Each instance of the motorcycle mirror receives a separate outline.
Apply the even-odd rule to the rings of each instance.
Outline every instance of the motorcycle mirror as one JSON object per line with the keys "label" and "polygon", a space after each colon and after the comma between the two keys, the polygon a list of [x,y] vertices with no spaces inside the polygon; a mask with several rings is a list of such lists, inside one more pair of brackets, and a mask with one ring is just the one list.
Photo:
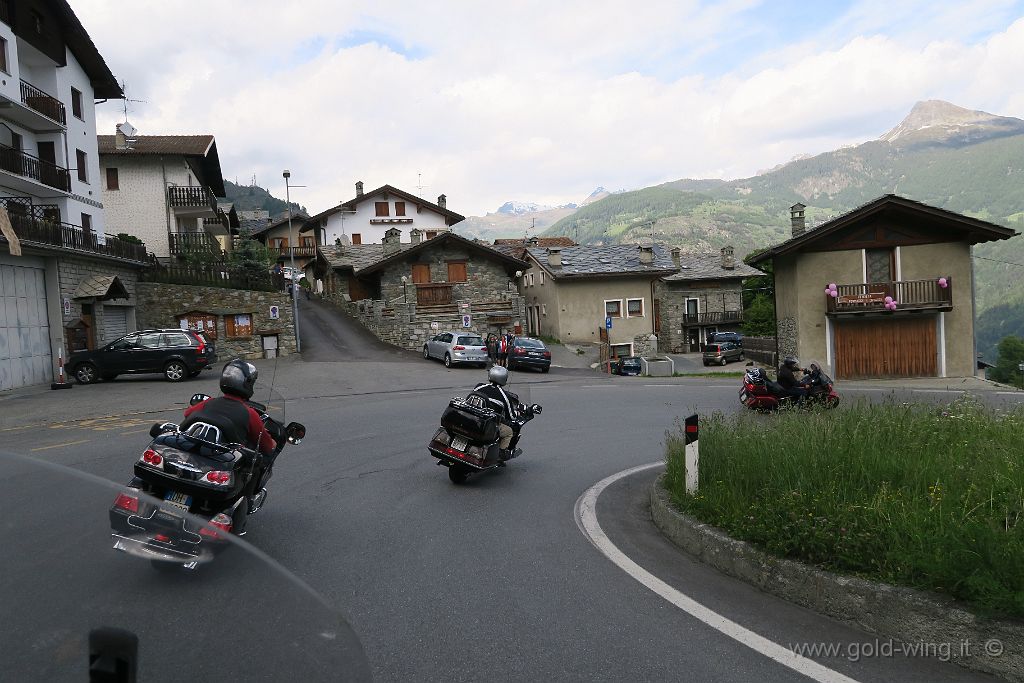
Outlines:
{"label": "motorcycle mirror", "polygon": [[533,404],[531,407],[531,411],[536,414],[541,414],[542,412],[542,408],[541,406],[537,404]]}
{"label": "motorcycle mirror", "polygon": [[305,437],[306,429],[302,424],[296,422],[292,422],[287,425],[285,432],[290,443],[297,444]]}
{"label": "motorcycle mirror", "polygon": [[210,399],[210,396],[200,393],[196,393],[191,397],[190,401],[190,405],[195,405],[204,401]]}

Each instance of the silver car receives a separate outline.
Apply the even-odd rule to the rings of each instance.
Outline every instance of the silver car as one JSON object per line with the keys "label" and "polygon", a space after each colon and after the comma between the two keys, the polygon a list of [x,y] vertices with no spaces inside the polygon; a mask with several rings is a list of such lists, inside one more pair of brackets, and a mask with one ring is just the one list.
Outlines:
{"label": "silver car", "polygon": [[447,368],[455,364],[474,364],[480,367],[486,367],[488,360],[487,350],[483,339],[477,333],[463,332],[449,332],[440,333],[427,341],[423,348],[423,355],[425,359],[436,358],[442,360]]}

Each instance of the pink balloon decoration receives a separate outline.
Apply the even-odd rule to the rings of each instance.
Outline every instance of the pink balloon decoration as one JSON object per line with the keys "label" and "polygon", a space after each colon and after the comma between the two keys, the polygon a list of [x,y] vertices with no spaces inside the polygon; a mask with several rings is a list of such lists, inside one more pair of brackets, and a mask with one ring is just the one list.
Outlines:
{"label": "pink balloon decoration", "polygon": [[829,290],[828,293],[831,298],[837,298],[838,294],[839,293],[835,290]]}
{"label": "pink balloon decoration", "polygon": [[837,285],[834,283],[830,283],[827,287],[831,290],[835,290],[837,289]]}
{"label": "pink balloon decoration", "polygon": [[830,295],[832,290],[826,287],[824,291],[827,294],[825,295]]}
{"label": "pink balloon decoration", "polygon": [[942,277],[938,279],[938,285],[943,289],[948,287],[948,282],[947,278],[943,277]]}
{"label": "pink balloon decoration", "polygon": [[890,296],[886,296],[884,300],[887,305],[893,302],[893,298]]}

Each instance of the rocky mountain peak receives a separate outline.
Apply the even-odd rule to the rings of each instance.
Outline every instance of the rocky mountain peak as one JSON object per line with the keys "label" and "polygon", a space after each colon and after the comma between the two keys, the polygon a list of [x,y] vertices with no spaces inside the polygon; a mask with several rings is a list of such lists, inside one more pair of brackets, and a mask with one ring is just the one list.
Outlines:
{"label": "rocky mountain peak", "polygon": [[940,100],[929,100],[916,103],[907,116],[895,127],[880,137],[882,141],[899,144],[921,142],[970,142],[985,138],[1024,132],[1024,121],[1011,117],[1004,117],[977,110],[971,110]]}

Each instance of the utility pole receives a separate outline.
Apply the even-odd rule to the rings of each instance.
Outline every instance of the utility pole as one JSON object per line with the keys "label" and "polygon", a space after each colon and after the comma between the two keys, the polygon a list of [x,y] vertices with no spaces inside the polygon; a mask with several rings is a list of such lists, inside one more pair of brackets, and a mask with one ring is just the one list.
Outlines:
{"label": "utility pole", "polygon": [[293,319],[296,341],[296,352],[301,353],[300,333],[297,292],[298,286],[296,279],[297,272],[295,267],[294,252],[294,236],[292,226],[292,206],[290,200],[290,170],[284,170],[283,175],[286,185],[286,199],[288,214],[289,246],[292,273],[291,286],[290,284],[293,312]]}

